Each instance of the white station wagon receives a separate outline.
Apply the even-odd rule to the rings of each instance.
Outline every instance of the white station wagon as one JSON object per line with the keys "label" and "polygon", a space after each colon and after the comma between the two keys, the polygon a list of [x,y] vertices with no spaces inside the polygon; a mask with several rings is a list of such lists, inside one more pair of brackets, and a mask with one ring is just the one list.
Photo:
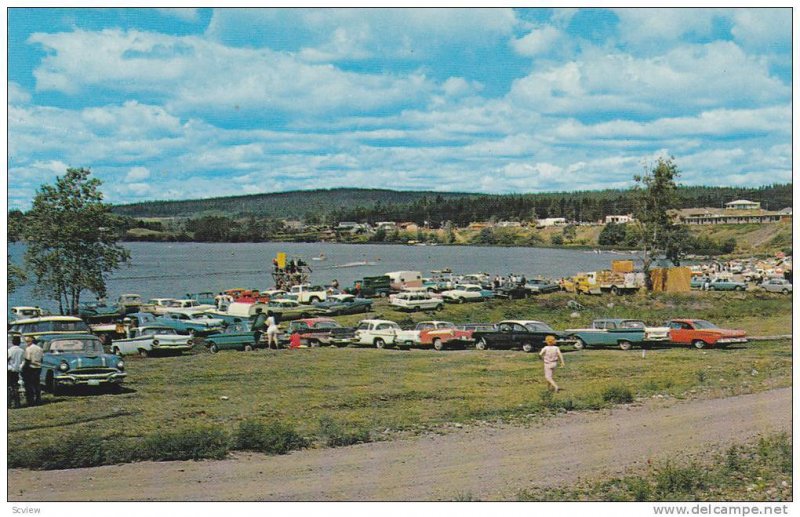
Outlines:
{"label": "white station wagon", "polygon": [[356,328],[354,337],[351,343],[359,345],[373,345],[377,348],[383,348],[388,345],[395,345],[397,333],[401,331],[400,326],[395,322],[387,320],[361,320]]}
{"label": "white station wagon", "polygon": [[145,326],[128,330],[128,337],[121,339],[114,339],[111,346],[112,354],[122,355],[138,354],[145,357],[154,352],[180,352],[192,350],[193,342],[191,337],[177,334],[175,329],[163,326]]}
{"label": "white station wagon", "polygon": [[437,310],[442,308],[444,304],[443,299],[433,296],[425,291],[416,291],[414,292],[402,292],[390,297],[390,305],[403,310],[413,311],[426,310]]}

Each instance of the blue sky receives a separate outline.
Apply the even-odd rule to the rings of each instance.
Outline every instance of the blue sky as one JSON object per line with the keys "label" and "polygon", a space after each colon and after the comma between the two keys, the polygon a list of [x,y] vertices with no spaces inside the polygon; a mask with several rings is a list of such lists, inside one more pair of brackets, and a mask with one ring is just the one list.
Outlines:
{"label": "blue sky", "polygon": [[89,167],[102,182],[107,201],[118,203],[336,187],[351,187],[504,193],[623,187],[659,156],[674,155],[685,184],[752,186],[791,180],[791,9],[169,9],[10,9],[8,13],[8,207],[27,209],[37,187],[72,167]]}

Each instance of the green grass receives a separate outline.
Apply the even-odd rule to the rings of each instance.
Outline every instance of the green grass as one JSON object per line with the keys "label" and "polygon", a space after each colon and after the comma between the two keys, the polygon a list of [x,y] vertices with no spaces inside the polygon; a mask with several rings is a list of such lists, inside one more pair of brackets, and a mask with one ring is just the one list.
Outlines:
{"label": "green grass", "polygon": [[785,433],[763,437],[748,443],[732,445],[724,452],[707,452],[699,457],[670,459],[650,465],[645,469],[631,470],[623,476],[603,479],[581,480],[569,487],[535,487],[520,491],[518,498],[524,501],[792,501],[792,438]]}
{"label": "green grass", "polygon": [[[39,450],[83,434],[102,444],[104,457],[123,462],[145,458],[129,451],[160,438],[171,442],[176,457],[200,450],[202,457],[218,457],[226,437],[234,441],[242,426],[279,426],[274,433],[279,449],[284,439],[297,446],[338,446],[367,441],[385,435],[384,430],[418,432],[452,422],[527,420],[555,411],[595,409],[657,395],[676,397],[719,397],[792,385],[791,341],[755,342],[722,350],[697,350],[679,347],[649,350],[644,358],[639,350],[624,352],[617,349],[572,351],[564,347],[566,367],[556,370],[556,380],[565,391],[547,395],[539,357],[518,351],[406,351],[348,348],[321,348],[273,351],[206,353],[184,356],[127,360],[129,376],[124,394],[45,396],[45,405],[9,411],[7,435],[17,450]],[[580,298],[586,307],[575,320],[564,305],[571,297],[561,294],[517,302],[504,301],[449,306],[437,317],[457,321],[493,321],[512,316],[541,319],[558,328],[581,326],[600,316],[641,316],[654,323],[673,315],[705,317],[724,325],[735,325],[745,317],[758,318],[762,329],[774,328],[775,333],[790,333],[791,302],[778,295],[694,293],[680,296]],[[270,441],[239,447],[270,451]],[[36,461],[23,458],[11,464],[43,468]],[[411,322],[427,318],[424,314],[403,315]],[[349,316],[340,320],[356,321],[362,316]],[[385,316],[402,315],[387,310]]]}

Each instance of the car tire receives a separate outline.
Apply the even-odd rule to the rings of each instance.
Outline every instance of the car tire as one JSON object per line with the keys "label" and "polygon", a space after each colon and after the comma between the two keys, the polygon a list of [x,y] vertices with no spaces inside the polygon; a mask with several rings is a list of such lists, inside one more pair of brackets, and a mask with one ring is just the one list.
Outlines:
{"label": "car tire", "polygon": [[147,358],[149,355],[148,351],[145,349],[139,349],[138,352],[139,356],[143,358]]}
{"label": "car tire", "polygon": [[461,297],[459,297],[457,301],[457,303],[462,304],[466,302],[465,298]]}
{"label": "car tire", "polygon": [[476,342],[475,347],[478,350],[488,350],[489,348],[488,343],[485,338],[481,338]]}
{"label": "car tire", "polygon": [[244,347],[244,351],[246,352],[250,352],[253,351],[253,346],[249,344],[246,344]]}
{"label": "car tire", "polygon": [[61,392],[58,385],[55,381],[53,374],[52,373],[47,376],[45,384],[45,389],[53,395],[55,396],[60,394]]}
{"label": "car tire", "polygon": [[316,348],[320,346],[320,342],[316,339],[312,339],[308,341],[308,343],[309,347]]}
{"label": "car tire", "polygon": [[209,350],[212,354],[216,354],[219,350],[217,344],[213,342],[209,342],[208,344],[208,348]]}
{"label": "car tire", "polygon": [[113,394],[118,394],[122,392],[122,385],[119,383],[114,383],[109,385],[109,392]]}
{"label": "car tire", "polygon": [[694,340],[692,343],[693,346],[697,349],[702,349],[706,347],[706,343],[702,340]]}
{"label": "car tire", "polygon": [[781,292],[783,293],[781,294],[787,295],[785,294],[789,294],[789,293],[788,289],[784,288]]}
{"label": "car tire", "polygon": [[374,342],[375,345],[377,349],[384,349],[386,345],[385,341],[384,340],[380,338],[376,338]]}
{"label": "car tire", "polygon": [[444,308],[444,304],[442,303],[436,306],[435,310],[442,310]]}
{"label": "car tire", "polygon": [[626,351],[631,349],[633,344],[629,341],[625,340],[620,340],[618,344],[621,350],[622,350]]}
{"label": "car tire", "polygon": [[572,347],[576,350],[582,350],[588,347],[587,346],[586,344],[581,338],[577,338]]}
{"label": "car tire", "polygon": [[524,343],[522,346],[522,350],[527,353],[529,353],[533,351],[534,347],[532,343]]}
{"label": "car tire", "polygon": [[435,350],[440,351],[444,349],[444,346],[441,340],[442,339],[437,338],[433,340],[433,347]]}
{"label": "car tire", "polygon": [[618,287],[616,286],[612,286],[611,291],[612,294],[615,295],[620,295],[621,293]]}

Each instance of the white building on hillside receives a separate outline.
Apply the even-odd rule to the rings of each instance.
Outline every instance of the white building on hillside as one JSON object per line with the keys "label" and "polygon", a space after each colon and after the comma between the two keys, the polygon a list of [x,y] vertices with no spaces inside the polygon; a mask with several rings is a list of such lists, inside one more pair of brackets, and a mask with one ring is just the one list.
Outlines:
{"label": "white building on hillside", "polygon": [[729,210],[760,210],[761,206],[759,202],[754,202],[746,200],[736,200],[725,204],[725,208]]}
{"label": "white building on hillside", "polygon": [[633,222],[634,218],[632,214],[627,214],[625,215],[609,215],[605,217],[605,224],[613,223],[616,224],[624,224],[628,223]]}

